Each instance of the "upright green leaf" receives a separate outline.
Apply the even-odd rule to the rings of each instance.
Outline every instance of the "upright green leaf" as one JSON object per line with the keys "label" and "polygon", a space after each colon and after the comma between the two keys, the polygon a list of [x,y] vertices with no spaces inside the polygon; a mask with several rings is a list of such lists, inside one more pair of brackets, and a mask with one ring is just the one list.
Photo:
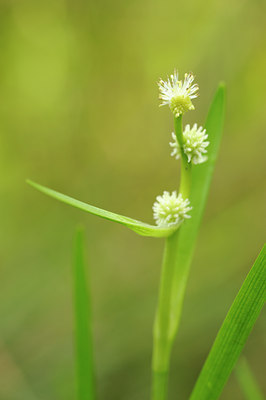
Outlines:
{"label": "upright green leaf", "polygon": [[79,229],[76,234],[75,243],[73,269],[74,293],[75,328],[76,358],[77,380],[78,400],[95,400],[95,378],[93,360],[93,346],[92,339],[91,316],[91,309],[89,289],[86,273],[86,264],[84,258],[84,244],[83,231]]}
{"label": "upright green leaf", "polygon": [[[192,165],[187,163],[187,158],[182,155],[181,169],[180,192],[184,198],[189,197],[193,207],[192,218],[184,223],[173,235],[166,239],[160,283],[159,298],[154,327],[153,338],[154,342],[153,347],[152,370],[152,399],[157,400],[166,399],[167,393],[167,386],[171,350],[178,328],[187,280],[194,247],[209,188],[214,166],[216,160],[222,132],[224,113],[224,88],[222,85],[218,88],[209,112],[206,125],[206,129],[209,136],[210,144],[208,151],[208,161],[201,165]],[[182,117],[175,118],[175,133],[178,141],[182,143],[180,139],[182,135]],[[192,188],[190,194],[190,185],[192,179]]]}
{"label": "upright green leaf", "polygon": [[174,227],[164,228],[144,223],[140,221],[127,217],[111,212],[98,208],[58,192],[34,182],[30,180],[27,180],[27,183],[36,189],[43,193],[64,203],[89,213],[111,221],[116,222],[125,226],[142,236],[158,237],[167,237],[177,230],[178,226],[175,225]]}
{"label": "upright green leaf", "polygon": [[178,255],[173,282],[172,311],[173,315],[172,328],[172,335],[174,336],[178,326],[187,279],[195,245],[201,221],[205,207],[215,164],[217,157],[223,129],[225,104],[225,88],[223,84],[220,84],[215,95],[208,114],[205,126],[210,144],[208,148],[208,161],[199,165],[193,165],[192,169],[190,201],[193,208],[190,213],[191,219],[187,220],[180,228],[176,251]]}
{"label": "upright green leaf", "polygon": [[241,357],[236,366],[235,371],[238,381],[246,400],[263,400],[263,397],[264,398],[253,374],[246,359],[243,357]]}
{"label": "upright green leaf", "polygon": [[190,400],[214,400],[218,399],[227,380],[241,352],[250,333],[265,302],[266,254],[266,244],[260,253],[232,305],[217,336],[192,393]]}

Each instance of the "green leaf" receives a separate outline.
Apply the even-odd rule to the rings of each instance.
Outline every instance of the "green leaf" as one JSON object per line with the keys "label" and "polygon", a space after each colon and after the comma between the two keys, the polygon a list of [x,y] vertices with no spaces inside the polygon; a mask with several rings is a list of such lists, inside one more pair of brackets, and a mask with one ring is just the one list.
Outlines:
{"label": "green leaf", "polygon": [[251,370],[247,361],[244,357],[241,357],[236,366],[235,371],[238,381],[246,400],[263,400],[264,397],[261,391]]}
{"label": "green leaf", "polygon": [[[190,220],[185,221],[178,231],[168,238],[166,240],[160,284],[158,305],[154,327],[154,338],[152,368],[153,369],[152,388],[152,399],[161,400],[166,398],[168,374],[171,350],[178,328],[187,280],[194,247],[207,197],[214,166],[217,156],[222,133],[224,114],[224,100],[225,94],[224,86],[221,84],[217,91],[211,106],[206,123],[206,127],[209,137],[211,143],[208,150],[208,161],[201,165],[188,165],[186,157],[182,157],[182,166],[181,170],[180,191],[185,198],[189,197],[193,207]],[[182,130],[182,117],[175,118],[175,132],[179,141]],[[192,179],[192,187],[191,192],[189,195],[190,181]]]}
{"label": "green leaf", "polygon": [[[206,132],[208,135],[208,140],[210,143],[208,147],[208,159],[205,163],[197,165],[193,165],[192,173],[191,194],[191,203],[193,207],[191,214],[193,221],[193,227],[187,228],[190,237],[190,241],[194,243],[198,233],[201,221],[207,200],[214,169],[218,154],[223,130],[225,106],[225,88],[224,84],[220,84],[213,101],[208,114],[205,126]],[[184,233],[181,235],[185,235],[185,231]]]}
{"label": "green leaf", "polygon": [[165,237],[169,236],[177,230],[178,226],[173,227],[169,228],[161,228],[157,226],[147,224],[137,220],[104,210],[93,206],[53,190],[34,182],[30,180],[27,180],[27,183],[33,187],[41,192],[62,202],[72,206],[81,210],[108,220],[116,222],[125,226],[142,236],[158,237]]}
{"label": "green leaf", "polygon": [[84,258],[84,244],[83,231],[79,229],[76,233],[74,254],[73,271],[73,278],[74,288],[73,292],[75,317],[75,333],[76,355],[77,378],[78,400],[95,400],[95,380],[93,358],[92,327],[91,329],[91,309],[89,289],[87,281],[86,270],[86,266]]}
{"label": "green leaf", "polygon": [[213,400],[218,399],[227,380],[240,354],[260,312],[265,302],[265,286],[266,248],[266,244],[260,253],[232,305],[222,325],[200,374],[193,391],[190,400]]}
{"label": "green leaf", "polygon": [[215,95],[208,114],[205,126],[210,144],[208,148],[208,161],[199,165],[193,165],[191,173],[191,186],[190,201],[193,208],[190,213],[191,219],[185,221],[185,223],[180,227],[176,251],[178,253],[173,282],[172,297],[172,336],[174,337],[178,326],[181,312],[185,289],[193,254],[200,225],[206,203],[210,185],[222,135],[224,118],[225,100],[225,88],[223,84],[220,84]]}

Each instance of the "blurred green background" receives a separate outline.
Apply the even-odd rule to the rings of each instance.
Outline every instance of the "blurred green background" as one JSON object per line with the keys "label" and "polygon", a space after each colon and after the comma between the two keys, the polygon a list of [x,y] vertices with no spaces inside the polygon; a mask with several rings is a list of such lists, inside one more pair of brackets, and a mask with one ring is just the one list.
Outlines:
{"label": "blurred green background", "polygon": [[[180,330],[173,353],[170,387],[170,399],[187,399],[202,364],[226,313],[263,243],[265,236],[265,129],[266,5],[263,0],[209,1],[91,0],[1,0],[0,7],[0,331],[0,400],[68,400],[75,398],[71,264],[73,236],[77,223],[86,226],[87,249],[93,300],[95,353],[99,399],[118,400],[149,399],[152,336],[151,332],[155,310],[163,241],[140,237],[122,227],[83,213],[46,197],[25,184],[25,179],[29,178],[92,204],[152,223],[152,205],[157,195],[177,187],[179,173],[176,161],[169,157],[169,143],[173,122],[167,107],[159,109],[157,81],[178,68],[181,74],[192,70],[200,87],[200,97],[194,101],[197,109],[185,116],[185,123],[204,123],[209,104],[219,81],[224,80],[227,85],[227,111],[223,141],[188,285]],[[263,359],[266,315],[260,317],[245,347],[245,354],[261,386],[265,389]],[[222,399],[244,399],[233,374],[222,395]]]}

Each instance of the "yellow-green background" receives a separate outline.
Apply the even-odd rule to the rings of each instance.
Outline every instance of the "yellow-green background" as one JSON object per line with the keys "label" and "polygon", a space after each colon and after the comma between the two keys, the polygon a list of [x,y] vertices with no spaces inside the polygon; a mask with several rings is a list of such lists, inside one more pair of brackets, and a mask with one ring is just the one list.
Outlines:
{"label": "yellow-green background", "polygon": [[[169,140],[173,122],[168,108],[159,108],[157,81],[178,68],[181,74],[192,70],[200,87],[200,97],[195,100],[196,110],[185,115],[185,122],[203,124],[212,97],[219,81],[224,80],[227,85],[227,110],[223,141],[189,280],[180,330],[173,353],[170,387],[170,399],[187,399],[198,373],[220,325],[242,282],[262,246],[265,235],[265,139],[266,47],[265,2],[261,0],[215,1],[87,0],[1,0],[0,7],[0,400],[71,400],[75,398],[74,379],[73,328],[71,265],[73,234],[78,222],[86,226],[86,239],[93,303],[95,352],[99,400],[143,400],[149,397],[152,326],[155,309],[163,241],[139,237],[125,228],[82,213],[48,198],[25,185],[25,178],[29,178],[92,204],[146,221],[152,222],[152,203],[163,190],[175,190],[178,182],[178,163],[169,157]],[[263,366],[265,315],[259,318],[244,351],[261,386],[265,385]],[[221,399],[244,399],[233,374]]]}

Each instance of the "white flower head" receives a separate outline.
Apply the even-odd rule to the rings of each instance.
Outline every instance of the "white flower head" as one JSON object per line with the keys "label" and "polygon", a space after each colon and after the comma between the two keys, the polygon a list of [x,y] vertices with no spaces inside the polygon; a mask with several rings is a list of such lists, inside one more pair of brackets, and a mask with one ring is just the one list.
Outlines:
{"label": "white flower head", "polygon": [[171,194],[165,190],[162,196],[157,196],[156,201],[153,206],[153,214],[156,224],[162,227],[167,227],[171,226],[178,225],[183,222],[187,218],[191,218],[187,213],[193,208],[189,206],[190,203],[188,198],[184,200],[181,194],[177,195],[176,190]]}
{"label": "white flower head", "polygon": [[197,84],[192,85],[194,77],[191,73],[187,74],[187,72],[184,77],[184,82],[178,79],[178,72],[174,70],[174,73],[166,81],[160,80],[158,84],[160,93],[159,97],[162,101],[161,106],[168,104],[175,117],[177,117],[182,114],[189,110],[194,110],[194,106],[191,100],[198,96],[198,89],[199,89]]}
{"label": "white flower head", "polygon": [[[183,135],[183,146],[184,152],[188,158],[188,162],[192,162],[194,164],[201,164],[207,160],[206,152],[207,154],[207,148],[210,142],[206,140],[209,137],[206,133],[206,129],[204,129],[200,125],[199,129],[196,122],[191,129],[189,124],[185,126],[185,129]],[[173,148],[171,156],[175,156],[176,159],[179,159],[181,155],[181,150],[175,134],[172,132],[172,137],[175,142],[170,142],[170,146]]]}

